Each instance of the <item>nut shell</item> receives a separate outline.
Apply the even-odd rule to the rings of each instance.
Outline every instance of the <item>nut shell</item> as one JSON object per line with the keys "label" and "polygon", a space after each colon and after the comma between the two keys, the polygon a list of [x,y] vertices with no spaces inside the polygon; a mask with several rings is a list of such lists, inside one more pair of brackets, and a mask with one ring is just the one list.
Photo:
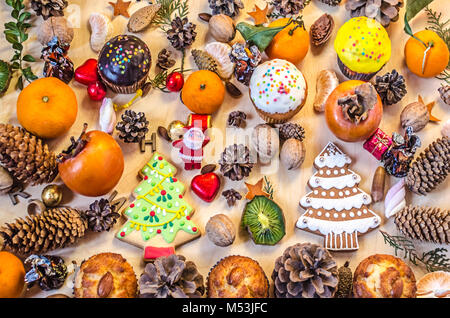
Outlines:
{"label": "nut shell", "polygon": [[291,139],[286,140],[281,149],[280,156],[281,161],[287,168],[289,170],[295,169],[301,166],[305,158],[306,150],[302,142],[294,138],[289,138]]}
{"label": "nut shell", "polygon": [[213,38],[220,42],[228,43],[233,40],[236,34],[236,28],[233,21],[229,16],[222,14],[217,14],[219,15],[214,15],[210,18],[209,23],[209,31]]}
{"label": "nut shell", "polygon": [[414,102],[407,105],[403,110],[400,116],[401,124],[403,128],[410,126],[413,128],[414,132],[417,132],[421,130],[426,126],[430,119],[430,115],[426,105],[420,102]]}
{"label": "nut shell", "polygon": [[230,218],[223,214],[218,214],[210,218],[206,225],[205,229],[208,237],[215,245],[223,247],[231,245],[235,239],[236,233],[234,225]]}
{"label": "nut shell", "polygon": [[68,20],[62,16],[58,17],[54,16],[55,17],[51,17],[40,24],[37,36],[39,41],[44,47],[47,43],[51,41],[55,35],[61,43],[70,44],[72,41],[74,36],[74,32],[73,28],[69,25]]}

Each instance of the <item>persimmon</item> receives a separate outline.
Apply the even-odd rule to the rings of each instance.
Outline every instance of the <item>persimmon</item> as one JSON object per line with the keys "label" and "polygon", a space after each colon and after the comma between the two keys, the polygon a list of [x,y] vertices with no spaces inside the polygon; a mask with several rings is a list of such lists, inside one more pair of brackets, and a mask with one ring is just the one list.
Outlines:
{"label": "persimmon", "polygon": [[[445,42],[440,38],[438,34],[431,30],[421,30],[413,35],[420,40],[410,37],[406,44],[404,50],[406,65],[411,72],[418,76],[427,78],[436,76],[446,69],[449,61],[449,50]],[[424,44],[430,47],[426,53],[427,48]]]}
{"label": "persimmon", "polygon": [[337,103],[339,99],[355,94],[355,89],[366,82],[358,80],[350,80],[342,83],[335,88],[328,98],[325,105],[325,116],[328,127],[339,139],[349,142],[353,142],[365,140],[371,136],[378,127],[381,121],[383,113],[383,105],[380,97],[373,87],[373,91],[376,95],[376,102],[372,108],[363,110],[365,111],[366,118],[356,122],[349,119],[345,114],[342,106]]}
{"label": "persimmon", "polygon": [[76,96],[74,92],[69,86],[59,79],[52,77],[46,77],[35,80],[23,89],[19,95],[17,102],[17,116],[18,120],[23,127],[31,133],[41,138],[55,138],[67,132],[76,120],[78,108]]}
{"label": "persimmon", "polygon": [[225,87],[219,76],[214,72],[207,70],[200,70],[194,72],[189,76],[184,85],[181,92],[181,99],[184,105],[194,113],[201,114],[211,114],[217,111],[223,102],[225,95]]}
{"label": "persimmon", "polygon": [[21,260],[13,254],[9,252],[4,251],[0,251],[0,298],[16,298],[20,296],[23,290],[24,286],[25,271],[24,266]]}
{"label": "persimmon", "polygon": [[285,25],[287,26],[278,33],[275,36],[265,51],[270,59],[282,59],[287,60],[294,64],[297,64],[303,60],[309,49],[309,35],[303,25],[299,25],[297,22],[293,22],[288,25],[289,22],[289,18],[280,18],[270,23],[268,27],[279,27]]}
{"label": "persimmon", "polygon": [[68,149],[58,156],[58,167],[61,178],[68,188],[81,195],[94,197],[106,194],[112,190],[118,183],[122,175],[124,168],[124,160],[121,148],[112,136],[104,132],[96,130],[90,131],[86,133],[87,125],[85,123],[83,131],[77,141],[73,140],[71,145]]}

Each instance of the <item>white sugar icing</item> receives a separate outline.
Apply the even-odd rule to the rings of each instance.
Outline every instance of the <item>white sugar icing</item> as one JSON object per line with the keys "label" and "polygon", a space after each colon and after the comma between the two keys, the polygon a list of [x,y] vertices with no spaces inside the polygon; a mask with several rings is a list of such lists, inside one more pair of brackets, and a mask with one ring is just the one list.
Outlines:
{"label": "white sugar icing", "polygon": [[348,187],[353,187],[361,181],[361,177],[349,170],[352,174],[337,177],[329,178],[324,178],[316,176],[312,177],[309,181],[310,188],[314,188],[319,187],[328,190],[332,188],[341,189]]}
{"label": "white sugar icing", "polygon": [[263,111],[271,114],[278,113],[286,113],[295,109],[302,104],[306,94],[306,82],[304,77],[300,70],[293,64],[288,61],[280,59],[274,59],[261,64],[254,71],[250,80],[249,86],[250,90],[250,97],[257,108]]}
{"label": "white sugar icing", "polygon": [[306,208],[311,207],[317,209],[322,208],[326,210],[337,210],[335,211],[349,210],[353,208],[361,208],[362,205],[369,205],[372,201],[371,196],[361,190],[361,193],[352,196],[341,198],[336,199],[322,198],[314,198],[309,196],[312,192],[309,193],[300,200],[300,205]]}

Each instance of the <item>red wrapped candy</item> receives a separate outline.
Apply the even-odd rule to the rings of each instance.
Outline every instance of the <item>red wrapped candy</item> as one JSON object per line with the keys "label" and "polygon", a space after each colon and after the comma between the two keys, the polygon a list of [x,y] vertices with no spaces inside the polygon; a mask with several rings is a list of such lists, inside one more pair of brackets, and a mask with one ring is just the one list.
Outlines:
{"label": "red wrapped candy", "polygon": [[392,143],[392,139],[380,129],[378,128],[375,132],[369,139],[364,142],[363,147],[365,149],[369,151],[373,156],[379,160],[381,160],[382,157],[384,153],[388,150]]}

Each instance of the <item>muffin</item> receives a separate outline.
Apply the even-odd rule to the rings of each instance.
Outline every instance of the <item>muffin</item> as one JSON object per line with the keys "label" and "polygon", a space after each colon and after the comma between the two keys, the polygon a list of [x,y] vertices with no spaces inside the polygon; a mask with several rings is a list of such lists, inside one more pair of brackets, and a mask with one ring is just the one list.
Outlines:
{"label": "muffin", "polygon": [[274,59],[261,64],[254,71],[250,80],[249,87],[249,94],[255,108],[260,117],[268,123],[273,124],[283,123],[287,121],[300,111],[305,103],[307,96],[307,83],[302,73],[290,62],[280,59]]}
{"label": "muffin", "polygon": [[391,255],[375,254],[365,259],[359,264],[354,273],[353,286],[353,296],[356,298],[416,298],[416,282],[414,274],[409,266],[400,259]]}
{"label": "muffin", "polygon": [[391,56],[391,42],[387,33],[383,26],[375,20],[362,16],[353,18],[348,21],[343,25],[339,29],[334,43],[334,47],[337,54],[338,65],[342,72],[347,78],[368,81],[387,63]]}
{"label": "muffin", "polygon": [[229,256],[219,261],[211,270],[208,276],[207,283],[207,296],[210,298],[265,298],[269,297],[269,282],[263,270],[258,263],[249,257],[239,256]]}
{"label": "muffin", "polygon": [[145,82],[151,66],[151,54],[148,47],[143,41],[136,37],[131,35],[120,35],[113,38],[106,43],[99,54],[98,61],[98,72],[102,80],[110,89],[116,93],[129,94],[135,93]]}
{"label": "muffin", "polygon": [[102,253],[93,256],[83,262],[75,279],[74,292],[75,298],[132,298],[136,297],[137,289],[137,281],[135,273],[132,267],[120,254],[110,253]]}

